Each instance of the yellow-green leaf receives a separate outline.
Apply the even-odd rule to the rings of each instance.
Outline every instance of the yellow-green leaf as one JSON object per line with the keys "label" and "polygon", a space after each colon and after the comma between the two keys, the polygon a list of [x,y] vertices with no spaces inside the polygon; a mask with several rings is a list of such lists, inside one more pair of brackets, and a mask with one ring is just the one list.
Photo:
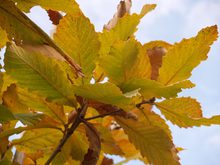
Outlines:
{"label": "yellow-green leaf", "polygon": [[161,102],[155,103],[158,109],[160,109],[160,110],[167,120],[169,120],[174,124],[178,125],[180,127],[185,127],[185,128],[189,127],[205,125],[210,126],[208,125],[215,124],[220,124],[220,116],[214,116],[210,118],[203,118],[200,104],[194,99],[190,98],[186,98],[182,97],[183,98],[174,98],[169,100],[165,100]]}
{"label": "yellow-green leaf", "polygon": [[18,95],[19,99],[23,104],[27,105],[27,106],[35,111],[40,112],[42,112],[47,115],[59,121],[63,124],[67,123],[66,122],[66,115],[65,117],[63,106],[54,103],[50,103],[48,102],[44,99],[38,96],[33,93],[27,91],[23,89],[19,88],[18,91]]}
{"label": "yellow-green leaf", "polygon": [[101,42],[101,46],[100,53],[101,56],[106,55],[108,55],[110,48],[113,44],[114,43],[119,40],[125,41],[129,39],[135,33],[137,29],[137,25],[139,24],[141,18],[150,11],[154,9],[154,5],[145,5],[142,10],[141,14],[137,14],[135,13],[131,15],[127,14],[118,20],[116,26],[109,31],[109,30],[104,29],[103,33],[100,33],[99,38]]}
{"label": "yellow-green leaf", "polygon": [[98,84],[88,84],[81,86],[75,87],[75,93],[77,96],[81,96],[85,98],[97,101],[108,104],[116,105],[120,107],[124,107],[128,105],[131,101],[131,99],[130,98],[126,98],[117,86],[113,85],[115,84],[107,83],[102,84],[96,83]]}
{"label": "yellow-green leaf", "polygon": [[140,43],[133,39],[126,41],[121,41],[116,43],[111,47],[110,52],[108,56],[103,56],[100,61],[100,65],[106,74],[107,77],[114,83],[120,86],[122,83],[127,81],[132,78],[149,78],[151,73],[151,68],[148,56],[146,56],[144,50],[143,52],[142,46]]}
{"label": "yellow-green leaf", "polygon": [[126,120],[121,118],[117,118],[117,121],[124,130],[126,134],[127,134],[129,139],[135,146],[140,152],[143,156],[147,158],[150,164],[151,163],[157,165],[163,165],[167,164],[172,165],[178,165],[180,164],[178,160],[175,152],[173,152],[174,148],[173,142],[171,140],[164,130],[158,127],[154,126],[148,126],[144,125],[144,123],[136,121],[130,120]]}
{"label": "yellow-green leaf", "polygon": [[127,92],[132,91],[139,89],[139,93],[140,93],[146,98],[144,99],[149,99],[153,97],[162,98],[160,97],[168,98],[177,96],[177,92],[178,93],[182,91],[181,89],[194,87],[193,86],[193,84],[189,81],[185,81],[169,86],[165,86],[162,84],[156,81],[148,79],[133,79],[123,84],[121,88],[123,92]]}
{"label": "yellow-green leaf", "polygon": [[0,27],[0,49],[4,47],[8,41],[7,33]]}
{"label": "yellow-green leaf", "polygon": [[27,88],[32,91],[43,97],[47,98],[47,100],[66,104],[73,105],[75,97],[74,95],[72,86],[68,79],[68,78],[63,69],[58,64],[60,61],[47,57],[39,53],[31,52],[26,51],[20,47],[14,45],[10,45],[7,49],[5,57],[5,69],[7,73],[19,83],[22,87]]}
{"label": "yellow-green leaf", "polygon": [[27,16],[26,16],[18,9],[17,8],[13,2],[9,0],[4,0],[4,3],[0,3],[0,20],[1,24],[0,25],[8,34],[9,39],[14,41],[18,44],[25,43],[29,43],[33,44],[46,42],[42,35],[45,35],[42,30],[35,25],[34,23],[29,20]]}
{"label": "yellow-green leaf", "polygon": [[54,10],[66,12],[77,12],[79,11],[79,7],[75,0],[63,0],[65,1],[57,0],[12,0],[17,3],[18,8],[22,10],[22,11],[29,12],[30,9],[35,6],[41,6],[41,7],[46,9],[47,10],[52,9],[50,10]]}
{"label": "yellow-green leaf", "polygon": [[6,108],[6,107],[1,104],[0,105],[0,123],[7,122],[8,121],[15,120],[15,118],[12,112]]}
{"label": "yellow-green leaf", "polygon": [[179,43],[175,44],[171,49],[169,49],[166,55],[163,59],[162,66],[159,71],[159,74],[158,81],[166,85],[172,84],[189,78],[191,76],[191,72],[196,66],[200,64],[201,61],[205,60],[210,49],[210,45],[217,39],[218,35],[217,26],[212,26],[201,30],[196,37],[194,37],[190,39],[185,39]]}
{"label": "yellow-green leaf", "polygon": [[100,45],[97,34],[95,31],[94,26],[90,23],[89,19],[84,16],[83,14],[79,13],[77,14],[67,14],[60,22],[54,35],[54,39],[57,44],[64,50],[82,67],[82,71],[85,75],[85,77],[89,80],[91,79],[92,73],[95,67],[95,62],[98,56]]}

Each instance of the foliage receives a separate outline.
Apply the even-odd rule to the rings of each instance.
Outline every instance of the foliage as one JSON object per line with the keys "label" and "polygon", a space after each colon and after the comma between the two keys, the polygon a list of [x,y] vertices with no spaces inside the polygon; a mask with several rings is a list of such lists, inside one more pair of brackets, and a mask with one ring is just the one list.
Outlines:
{"label": "foliage", "polygon": [[[73,0],[4,0],[0,5],[0,48],[7,47],[4,56],[4,65],[1,70],[0,77],[0,94],[1,98],[0,113],[0,164],[59,164],[108,165],[113,164],[113,160],[107,158],[107,154],[120,156],[125,158],[124,162],[134,159],[139,159],[146,164],[165,165],[176,165],[180,164],[178,156],[179,148],[173,144],[172,135],[166,122],[167,120],[180,127],[189,128],[189,127],[216,124],[220,124],[220,116],[214,116],[210,118],[203,117],[200,103],[195,99],[188,97],[177,97],[183,89],[191,88],[195,86],[189,79],[193,69],[206,59],[211,45],[218,38],[217,25],[202,29],[196,36],[189,39],[184,39],[178,43],[172,44],[162,41],[152,41],[148,43],[142,44],[136,39],[134,34],[142,17],[155,8],[157,5],[145,5],[139,14],[130,14],[131,0],[121,1],[114,16],[104,28],[102,32],[96,32],[93,25],[80,9],[77,3]],[[48,36],[23,13],[38,5],[47,10],[50,19],[57,26],[56,31],[52,38]],[[159,109],[163,116],[154,113],[155,108]],[[9,138],[16,134],[20,134],[19,138]],[[16,148],[16,153],[12,153],[12,148]]]}

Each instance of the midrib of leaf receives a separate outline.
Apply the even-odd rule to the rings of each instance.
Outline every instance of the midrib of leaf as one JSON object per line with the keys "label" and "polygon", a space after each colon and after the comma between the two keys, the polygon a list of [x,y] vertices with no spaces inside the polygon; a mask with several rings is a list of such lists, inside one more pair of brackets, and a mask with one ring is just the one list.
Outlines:
{"label": "midrib of leaf", "polygon": [[[64,95],[61,91],[60,92],[54,84],[53,86],[53,83],[48,80],[46,76],[42,75],[39,70],[38,70],[26,61],[25,62],[25,58],[24,60],[20,55],[16,55],[19,56],[21,60],[25,63],[34,71],[39,75],[45,80],[46,80],[47,83],[55,89],[55,92],[56,90],[59,94],[71,102],[73,101],[71,100],[69,100],[70,99],[65,96]],[[38,58],[39,55],[35,56]]]}
{"label": "midrib of leaf", "polygon": [[176,77],[176,76],[183,68],[191,59],[193,56],[190,56],[186,61],[174,74],[167,82],[167,83],[164,84],[167,85],[168,85],[171,80],[172,82],[172,79]]}
{"label": "midrib of leaf", "polygon": [[169,113],[169,114],[178,116],[180,118],[185,118],[185,116],[178,114],[180,113],[175,113],[173,110],[172,112],[167,108],[157,104],[156,102],[156,106],[159,107]]}
{"label": "midrib of leaf", "polygon": [[[81,72],[74,60],[65,53],[61,48],[57,46],[51,38],[40,28],[32,21],[22,12],[15,6],[15,8],[22,17],[29,22],[32,26],[30,26],[25,23],[15,15],[10,12],[2,7],[0,6],[1,9],[5,11],[5,12],[13,17],[15,17],[19,22],[20,23],[21,23],[26,27],[30,29],[30,30],[35,32],[52,47],[60,53],[69,64],[74,68],[76,72]],[[82,76],[84,74],[82,73],[76,73]],[[33,26],[33,28],[31,27]]]}

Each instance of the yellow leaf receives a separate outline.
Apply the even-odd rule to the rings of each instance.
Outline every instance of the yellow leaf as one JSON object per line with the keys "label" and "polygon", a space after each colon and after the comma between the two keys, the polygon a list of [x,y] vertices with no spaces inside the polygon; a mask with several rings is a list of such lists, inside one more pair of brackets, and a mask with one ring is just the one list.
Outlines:
{"label": "yellow leaf", "polygon": [[64,112],[63,106],[54,103],[50,103],[45,100],[45,99],[40,97],[33,93],[29,92],[26,90],[19,88],[18,89],[18,96],[20,101],[25,105],[32,109],[33,111],[38,112],[42,112],[47,115],[57,120],[63,124],[65,124],[67,120],[65,115]]}
{"label": "yellow leaf", "polygon": [[12,0],[17,3],[18,8],[26,12],[29,12],[30,9],[35,6],[41,6],[41,7],[46,9],[47,10],[52,9],[50,10],[54,10],[66,12],[77,12],[79,11],[79,7],[75,0],[63,0],[65,1],[57,0]]}
{"label": "yellow leaf", "polygon": [[163,59],[163,63],[161,68],[160,69],[159,74],[158,81],[166,85],[172,84],[186,79],[190,77],[191,76],[191,72],[196,66],[200,64],[201,61],[206,60],[207,56],[208,51],[209,53],[210,46],[217,38],[218,37],[217,26],[212,26],[201,30],[196,37],[194,37],[190,39],[185,39],[179,43],[175,44],[171,49],[169,49],[166,55]]}
{"label": "yellow leaf", "polygon": [[166,164],[173,165],[178,165],[180,164],[177,158],[173,143],[172,141],[167,134],[166,134],[164,130],[156,126],[147,126],[142,122],[130,120],[127,120],[117,117],[117,123],[123,128],[129,139],[135,146],[140,152],[143,156],[147,158],[150,164],[151,163],[157,165],[162,165]]}
{"label": "yellow leaf", "polygon": [[178,125],[180,127],[185,127],[185,128],[189,127],[205,125],[208,126],[212,124],[220,124],[220,116],[214,116],[210,118],[203,118],[200,104],[194,99],[190,98],[186,98],[182,97],[183,98],[174,98],[169,100],[165,100],[161,102],[155,103],[158,109],[160,109],[160,110],[167,120],[169,120],[174,124]]}
{"label": "yellow leaf", "polygon": [[85,75],[85,78],[89,81],[90,81],[92,74],[93,71],[95,67],[95,62],[98,56],[100,45],[97,34],[95,31],[94,27],[90,22],[88,18],[87,18],[82,14],[79,13],[74,15],[72,14],[67,14],[60,22],[54,35],[54,39],[57,44],[64,50],[82,67],[82,71]]}
{"label": "yellow leaf", "polygon": [[6,31],[4,31],[0,26],[0,49],[4,47],[9,40],[8,39]]}

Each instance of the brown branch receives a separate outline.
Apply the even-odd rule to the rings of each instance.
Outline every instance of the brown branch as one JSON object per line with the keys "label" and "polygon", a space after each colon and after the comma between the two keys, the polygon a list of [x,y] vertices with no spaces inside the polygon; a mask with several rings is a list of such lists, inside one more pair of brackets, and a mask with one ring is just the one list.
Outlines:
{"label": "brown branch", "polygon": [[152,105],[155,101],[155,97],[154,97],[149,100],[144,100],[140,103],[136,104],[136,107],[139,108],[143,105],[146,104],[151,104]]}
{"label": "brown branch", "polygon": [[86,118],[83,120],[87,121],[99,118],[103,118],[107,116],[114,115],[118,115],[116,114],[120,112],[123,110],[119,109],[118,110],[107,113],[99,115],[92,117]]}
{"label": "brown branch", "polygon": [[87,102],[84,102],[82,106],[82,108],[80,108],[77,114],[77,116],[73,123],[72,123],[71,127],[66,130],[66,132],[60,142],[56,149],[54,151],[45,164],[45,165],[49,165],[53,160],[60,151],[61,153],[62,148],[66,142],[74,132],[82,121],[82,120],[84,117],[86,113],[86,111],[88,107],[88,106]]}

